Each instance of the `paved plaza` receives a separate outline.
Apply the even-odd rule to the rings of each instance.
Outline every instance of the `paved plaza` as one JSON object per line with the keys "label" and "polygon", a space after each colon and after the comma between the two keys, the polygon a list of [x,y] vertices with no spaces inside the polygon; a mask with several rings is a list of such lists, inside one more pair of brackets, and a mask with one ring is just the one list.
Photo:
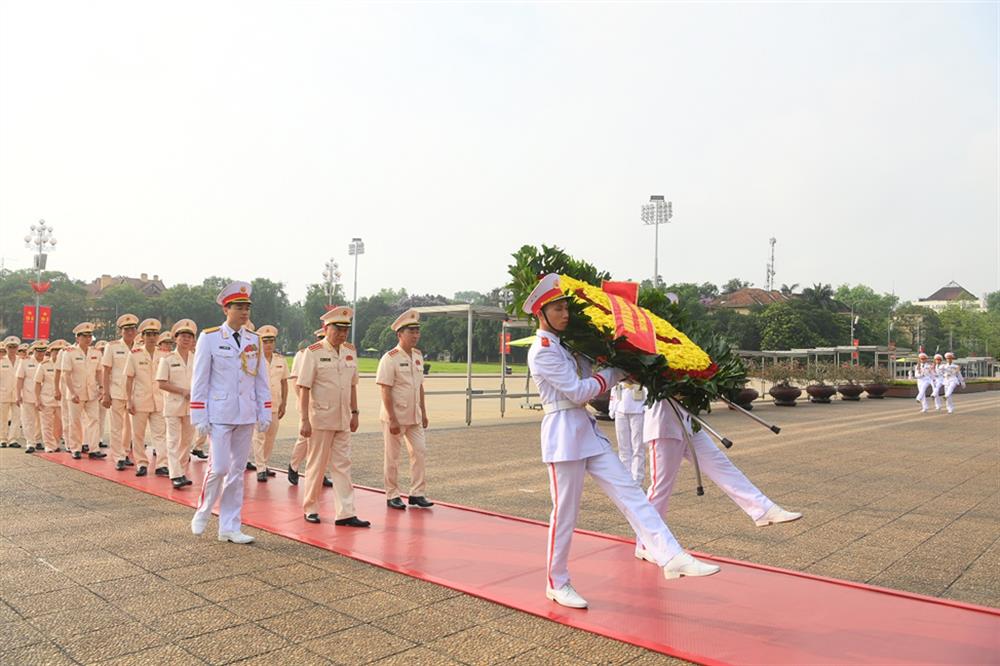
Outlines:
{"label": "paved plaza", "polygon": [[[188,508],[6,448],[0,458],[0,664],[273,664],[370,663],[393,664],[485,664],[509,661],[521,664],[636,664],[680,662],[633,646],[580,631],[258,530],[256,544],[244,547],[190,535]],[[860,401],[781,408],[760,404],[755,413],[784,427],[779,437],[731,411],[714,412],[709,422],[736,442],[729,455],[773,500],[806,516],[796,523],[759,529],[706,479],[706,496],[696,497],[690,464],[683,467],[670,508],[669,524],[685,547],[712,554],[977,604],[1000,606],[1000,393],[959,395],[957,414],[918,414],[913,400]],[[539,461],[538,414],[511,406],[510,421],[498,423],[495,404],[477,403],[478,426],[457,426],[465,402],[441,397],[428,404],[433,428],[428,434],[428,491],[431,498],[546,521],[550,507],[545,469]],[[370,420],[354,440],[354,481],[360,485],[381,486],[381,438]],[[578,527],[629,536],[627,523],[594,485],[588,481]],[[275,467],[284,467],[292,441],[289,421],[276,448]],[[286,483],[281,474],[269,483]]]}

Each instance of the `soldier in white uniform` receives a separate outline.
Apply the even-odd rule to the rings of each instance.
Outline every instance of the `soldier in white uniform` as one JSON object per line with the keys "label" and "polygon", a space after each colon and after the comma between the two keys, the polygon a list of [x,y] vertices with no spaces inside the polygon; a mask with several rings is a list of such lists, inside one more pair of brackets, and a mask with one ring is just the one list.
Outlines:
{"label": "soldier in white uniform", "polygon": [[16,403],[16,365],[18,361],[17,350],[21,340],[15,336],[9,336],[3,342],[4,352],[0,358],[0,448],[21,448],[18,440],[20,436],[20,411]]}
{"label": "soldier in white uniform", "polygon": [[942,368],[944,364],[944,357],[940,353],[936,353],[933,358],[933,367],[934,371],[932,383],[932,394],[934,399],[935,411],[940,411],[941,405],[940,398],[943,392],[943,381]]}
{"label": "soldier in white uniform", "polygon": [[399,316],[390,327],[397,333],[398,345],[381,357],[375,378],[381,393],[380,419],[383,427],[384,445],[384,475],[387,506],[401,511],[406,508],[401,499],[398,483],[398,471],[400,450],[405,440],[410,460],[411,488],[408,499],[408,506],[425,509],[434,505],[425,498],[425,460],[426,448],[425,431],[428,425],[423,384],[423,355],[415,346],[420,337],[419,312],[411,308]]}
{"label": "soldier in white uniform", "polygon": [[913,370],[917,385],[918,394],[916,398],[921,406],[921,413],[927,413],[927,390],[933,387],[936,373],[934,365],[928,361],[928,355],[921,351],[918,355],[918,361]]}
{"label": "soldier in white uniform", "polygon": [[252,286],[245,282],[233,282],[226,286],[217,296],[217,303],[222,306],[227,320],[220,326],[204,330],[199,337],[195,354],[191,396],[192,422],[198,430],[210,434],[209,468],[206,474],[199,503],[191,522],[191,530],[196,536],[203,533],[217,501],[219,505],[219,540],[242,544],[253,543],[254,537],[240,532],[245,468],[251,450],[253,430],[265,431],[271,426],[272,406],[267,374],[258,335],[245,328],[250,316]]}
{"label": "soldier in white uniform", "polygon": [[56,397],[56,389],[55,378],[59,352],[66,346],[66,340],[58,339],[50,343],[44,360],[37,368],[33,379],[36,402],[39,408],[41,424],[42,439],[45,451],[53,453],[59,451],[59,444],[58,429],[61,425],[60,404]]}
{"label": "soldier in white uniform", "polygon": [[957,387],[961,386],[964,389],[966,385],[965,380],[960,367],[955,361],[955,354],[948,351],[945,355],[946,362],[939,367],[948,414],[954,413],[954,404],[952,396]]}
{"label": "soldier in white uniform", "polygon": [[274,476],[274,472],[268,468],[280,421],[286,412],[288,388],[287,383],[288,368],[283,355],[274,352],[275,343],[278,330],[274,325],[260,326],[257,332],[261,339],[272,399],[272,418],[270,428],[265,432],[255,432],[253,438],[253,454],[258,482],[266,482],[269,476]]}
{"label": "soldier in white uniform", "polygon": [[18,404],[20,408],[21,423],[26,442],[25,453],[32,453],[36,450],[42,450],[42,437],[40,425],[40,416],[37,403],[34,379],[38,366],[43,362],[48,345],[48,341],[43,339],[34,341],[29,347],[30,356],[19,361],[16,369],[17,393]]}
{"label": "soldier in white uniform", "polygon": [[190,402],[194,355],[192,351],[197,330],[195,322],[189,319],[180,319],[171,328],[171,338],[176,341],[177,348],[159,360],[155,376],[158,386],[163,392],[163,413],[166,424],[166,444],[169,476],[175,489],[180,489],[193,483],[186,476],[186,467],[189,460],[194,431],[190,416]]}
{"label": "soldier in white uniform", "polygon": [[[308,438],[302,436],[300,431],[294,444],[287,472],[287,478],[290,484],[297,485],[299,480],[302,465],[306,460],[308,449]],[[295,383],[296,398],[300,399],[300,393],[297,384],[297,380],[306,348],[302,347],[294,356],[288,378]],[[313,332],[314,338],[318,341],[325,339],[325,331],[323,327]]]}
{"label": "soldier in white uniform", "polygon": [[645,478],[645,447],[643,441],[643,416],[645,409],[644,405],[647,394],[646,389],[636,382],[621,381],[610,391],[609,415],[615,422],[619,457],[636,482],[641,486]]}
{"label": "soldier in white uniform", "polygon": [[122,471],[134,462],[128,455],[132,449],[132,436],[131,419],[127,411],[127,397],[125,393],[125,368],[137,336],[139,320],[134,314],[127,313],[120,316],[115,323],[120,333],[120,338],[109,342],[104,349],[102,357],[103,375],[101,405],[109,411],[109,440],[111,452],[117,470]]}
{"label": "soldier in white uniform", "polygon": [[155,473],[159,476],[169,476],[168,458],[166,443],[166,424],[163,414],[164,396],[154,378],[159,360],[159,352],[156,347],[162,329],[159,320],[148,318],[138,326],[143,343],[131,351],[124,369],[127,410],[132,420],[133,452],[135,458],[136,476],[143,476],[147,474],[150,457],[146,452],[145,437],[148,427],[150,436],[151,447],[155,453]]}
{"label": "soldier in white uniform", "polygon": [[100,354],[89,344],[93,336],[94,324],[84,321],[73,329],[77,343],[60,352],[55,381],[58,387],[61,380],[65,382],[65,395],[56,395],[68,400],[68,404],[63,406],[65,410],[68,406],[69,448],[74,459],[80,459],[82,451],[87,451],[90,459],[100,459],[107,456],[98,449],[99,385],[98,375],[101,359]]}
{"label": "soldier in white uniform", "polygon": [[546,597],[566,607],[585,608],[588,604],[571,586],[568,568],[569,552],[586,474],[590,475],[613,501],[642,539],[651,560],[662,567],[665,578],[712,575],[720,570],[718,566],[700,562],[684,551],[618,458],[585,407],[585,403],[625,377],[622,371],[610,367],[592,375],[591,365],[582,358],[577,358],[561,345],[559,334],[569,323],[570,311],[556,274],[549,274],[542,279],[525,302],[523,311],[538,317],[539,329],[528,353],[528,364],[537,385],[545,413],[541,428],[542,460],[548,465],[553,506],[549,525]]}
{"label": "soldier in white uniform", "polygon": [[326,335],[323,340],[308,347],[303,357],[298,379],[300,414],[300,433],[309,440],[308,464],[306,474],[306,490],[303,501],[305,520],[312,523],[319,523],[319,499],[324,471],[329,467],[334,493],[336,514],[335,525],[363,528],[371,524],[357,517],[354,504],[354,495],[350,471],[350,447],[351,433],[357,431],[359,415],[357,399],[358,368],[355,348],[347,342],[353,315],[352,308],[339,305],[325,313],[322,319],[326,328]]}

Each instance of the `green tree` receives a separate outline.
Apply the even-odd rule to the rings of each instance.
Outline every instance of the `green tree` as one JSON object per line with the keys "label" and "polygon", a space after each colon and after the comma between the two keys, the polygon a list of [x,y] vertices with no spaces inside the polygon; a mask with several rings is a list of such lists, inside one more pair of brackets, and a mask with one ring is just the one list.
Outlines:
{"label": "green tree", "polygon": [[1000,290],[998,290],[987,294],[986,299],[987,311],[991,313],[1000,313]]}
{"label": "green tree", "polygon": [[812,287],[808,287],[802,290],[801,296],[802,300],[818,308],[829,310],[835,309],[836,305],[834,298],[834,292],[831,285],[816,283]]}
{"label": "green tree", "polygon": [[[860,284],[852,286],[843,283],[835,290],[835,298],[837,302],[853,308],[854,313],[860,320],[855,334],[863,344],[885,344],[888,340],[888,330],[889,322],[898,303],[898,298],[893,294],[884,293],[879,294],[866,285]],[[899,329],[894,326],[894,332]]]}
{"label": "green tree", "polygon": [[[50,327],[50,339],[62,338],[71,342],[75,341],[71,330],[79,323],[87,320],[88,306],[84,285],[61,272],[47,271],[42,273],[41,281],[50,283],[50,289],[41,296],[41,305],[52,307],[52,317]],[[34,294],[28,282],[36,279],[35,271],[28,269],[14,271],[5,271],[0,281],[0,332],[3,336],[14,335],[21,337],[23,326],[23,305],[34,305]]]}
{"label": "green tree", "polygon": [[799,286],[799,283],[794,283],[790,285],[783,283],[779,289],[780,293],[786,296],[791,296],[794,292]]}
{"label": "green tree", "polygon": [[942,328],[939,315],[933,309],[908,303],[896,309],[894,316],[896,335],[899,345],[908,347],[916,350],[921,346],[930,353],[934,353],[948,341],[942,337]]}
{"label": "green tree", "polygon": [[362,349],[376,349],[379,353],[383,353],[391,349],[397,344],[396,335],[389,327],[396,317],[384,315],[374,318],[371,322],[364,337],[361,341],[361,345]]}
{"label": "green tree", "polygon": [[168,288],[157,297],[153,305],[158,311],[157,315],[165,327],[169,326],[181,319],[186,318],[192,319],[197,324],[199,331],[205,328],[219,325],[225,319],[220,306],[215,302],[219,291],[214,286],[205,284],[193,286],[181,283]]}
{"label": "green tree", "polygon": [[721,287],[721,293],[726,294],[732,293],[751,286],[751,282],[742,280],[738,278],[732,278]]}
{"label": "green tree", "polygon": [[761,347],[766,350],[786,350],[796,348],[809,348],[816,345],[817,337],[800,311],[788,303],[775,303],[766,307],[758,316],[761,326]]}
{"label": "green tree", "polygon": [[126,313],[135,314],[140,320],[152,316],[160,317],[150,297],[128,284],[118,284],[105,289],[97,299],[91,305],[91,320],[95,325],[99,337],[105,339],[114,339],[117,335],[116,321],[119,316]]}
{"label": "green tree", "polygon": [[284,289],[284,283],[275,282],[266,278],[257,278],[252,281],[252,318],[256,326],[260,326],[268,324],[277,326],[284,314],[285,309],[289,308],[289,301]]}

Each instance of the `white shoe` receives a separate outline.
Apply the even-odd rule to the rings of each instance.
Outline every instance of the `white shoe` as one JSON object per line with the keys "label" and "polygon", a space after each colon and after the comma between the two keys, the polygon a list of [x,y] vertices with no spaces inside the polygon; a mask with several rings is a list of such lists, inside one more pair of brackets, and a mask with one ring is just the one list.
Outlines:
{"label": "white shoe", "polygon": [[721,570],[718,565],[707,564],[696,559],[687,552],[683,551],[672,558],[663,568],[663,574],[665,578],[669,580],[678,578],[682,576],[689,576],[693,577],[713,575]]}
{"label": "white shoe", "polygon": [[635,552],[635,556],[637,559],[644,560],[651,563],[657,564],[651,553],[648,550],[641,546],[637,545]]}
{"label": "white shoe", "polygon": [[786,510],[775,504],[760,518],[755,521],[756,526],[761,527],[781,523],[789,522],[797,520],[801,518],[803,514],[798,512],[791,512]]}
{"label": "white shoe", "polygon": [[233,532],[219,533],[218,538],[219,541],[226,542],[226,541],[238,544],[247,544],[255,542],[255,537],[245,534],[240,531]]}
{"label": "white shoe", "polygon": [[196,518],[193,518],[190,525],[192,533],[197,536],[201,536],[204,532],[206,527],[207,521],[200,521]]}
{"label": "white shoe", "polygon": [[922,408],[920,411],[920,413],[927,413],[928,410],[926,408]]}
{"label": "white shoe", "polygon": [[581,597],[569,583],[567,583],[557,590],[550,587],[546,588],[546,598],[553,601],[563,606],[573,608],[585,608],[589,605],[585,599]]}

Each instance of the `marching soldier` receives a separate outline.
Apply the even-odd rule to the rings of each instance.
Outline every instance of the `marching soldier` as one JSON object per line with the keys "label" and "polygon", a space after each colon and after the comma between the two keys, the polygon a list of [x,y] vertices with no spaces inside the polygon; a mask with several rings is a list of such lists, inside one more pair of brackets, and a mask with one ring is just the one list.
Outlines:
{"label": "marching soldier", "polygon": [[169,476],[175,490],[192,484],[185,474],[190,455],[194,429],[190,417],[190,398],[192,374],[194,357],[192,351],[197,330],[195,322],[189,319],[182,319],[175,323],[170,331],[171,339],[175,341],[177,348],[159,360],[155,376],[159,388],[164,392],[163,411],[166,427],[166,445]]}
{"label": "marching soldier", "polygon": [[20,413],[16,399],[16,365],[18,361],[17,350],[21,340],[15,336],[9,336],[3,340],[4,353],[0,360],[0,448],[19,448]]}
{"label": "marching soldier", "polygon": [[645,449],[643,443],[643,418],[646,389],[637,383],[626,380],[618,383],[610,392],[609,415],[615,422],[619,458],[637,483],[641,486],[645,479]]}
{"label": "marching soldier", "polygon": [[945,355],[946,362],[941,366],[939,370],[941,374],[948,414],[954,413],[954,404],[952,396],[957,387],[960,386],[964,389],[966,385],[960,366],[955,362],[955,354],[949,351]]}
{"label": "marching soldier", "polygon": [[60,451],[59,440],[59,434],[61,426],[60,402],[56,397],[56,384],[55,380],[59,353],[67,344],[65,340],[57,339],[49,344],[44,360],[37,367],[33,379],[34,391],[40,415],[42,439],[45,452],[56,452]]}
{"label": "marching soldier", "polygon": [[[275,343],[278,332],[276,327],[269,325],[258,328],[257,333],[260,337],[268,374],[269,386],[272,398],[272,415],[271,424],[266,432],[255,432],[253,438],[253,451],[258,482],[266,482],[268,477],[275,474],[268,467],[280,421],[286,410],[288,387],[287,382],[288,368],[283,356],[274,352]],[[280,403],[276,400],[280,395]]]}
{"label": "marching soldier", "polygon": [[61,380],[65,382],[65,395],[57,394],[57,398],[63,398],[69,401],[64,407],[68,407],[69,446],[73,459],[80,459],[82,452],[86,451],[90,459],[100,459],[107,456],[98,449],[99,385],[98,375],[101,359],[100,354],[90,344],[93,337],[94,325],[90,322],[84,322],[74,327],[73,332],[76,337],[76,344],[69,347],[60,353],[55,380],[58,386]]}
{"label": "marching soldier", "polygon": [[[300,431],[293,448],[287,472],[287,478],[290,484],[297,485],[299,480],[301,470],[308,451],[308,438],[302,436]],[[303,347],[297,351],[293,359],[288,378],[295,382],[296,399],[300,399],[300,393],[297,385],[297,381],[302,361],[307,349]],[[321,328],[313,332],[314,339],[321,342],[325,337],[325,330]],[[332,486],[332,482],[326,483],[327,479],[324,479],[324,485]]]}
{"label": "marching soldier", "polygon": [[[102,387],[102,406],[110,412],[110,425],[109,440],[111,452],[117,470],[122,471],[134,462],[128,457],[132,446],[132,434],[131,419],[127,412],[127,397],[125,391],[126,374],[125,369],[137,336],[138,319],[135,315],[129,313],[121,315],[116,322],[121,337],[108,343],[104,349],[102,357],[103,376]],[[143,451],[142,459],[146,459]],[[133,453],[133,457],[140,457]]]}
{"label": "marching soldier", "polygon": [[336,514],[335,525],[364,528],[370,526],[369,522],[358,518],[355,511],[353,487],[350,472],[350,445],[351,433],[357,431],[359,415],[357,399],[358,368],[355,348],[346,341],[350,330],[353,312],[351,308],[339,306],[325,313],[322,318],[326,332],[325,338],[307,348],[303,358],[298,379],[301,435],[309,440],[308,462],[306,474],[306,490],[303,500],[305,520],[312,523],[319,523],[319,499],[325,470],[329,467],[334,490]]}
{"label": "marching soldier", "polygon": [[409,505],[418,508],[428,508],[434,505],[425,498],[425,431],[428,426],[423,385],[423,354],[415,347],[420,338],[419,312],[410,308],[394,321],[390,328],[397,334],[398,345],[381,357],[375,378],[381,393],[380,419],[383,425],[384,447],[384,476],[387,506],[399,510],[405,510],[398,486],[398,471],[400,448],[405,440],[410,460],[411,489],[408,500]]}
{"label": "marching soldier", "polygon": [[17,382],[17,395],[22,427],[26,442],[26,453],[32,453],[43,448],[39,413],[36,395],[34,379],[38,367],[44,360],[48,344],[47,340],[40,339],[33,342],[29,347],[30,356],[19,361],[16,372]]}
{"label": "marching soldier", "polygon": [[936,353],[933,358],[933,367],[932,394],[934,399],[935,411],[940,411],[941,404],[940,397],[943,391],[943,378],[942,369],[944,362],[944,358],[940,353]]}
{"label": "marching soldier", "polygon": [[217,297],[217,303],[222,306],[227,320],[220,326],[204,330],[199,337],[195,354],[191,396],[192,422],[200,432],[210,432],[211,453],[200,500],[191,522],[192,534],[202,535],[217,501],[219,505],[219,540],[242,544],[253,543],[254,537],[241,532],[241,516],[245,467],[251,448],[253,430],[265,431],[271,426],[272,406],[266,368],[263,362],[259,336],[245,328],[250,316],[252,286],[245,282],[233,282],[226,286]]}
{"label": "marching soldier", "polygon": [[924,352],[918,353],[918,362],[914,367],[913,371],[917,384],[918,394],[916,399],[921,404],[921,413],[927,413],[927,389],[933,387],[935,379],[935,369],[933,364],[928,361],[928,355]]}
{"label": "marching soldier", "polygon": [[145,437],[148,426],[155,455],[155,474],[159,476],[169,476],[166,443],[166,425],[163,413],[163,394],[155,380],[155,373],[159,358],[156,347],[162,325],[157,319],[147,318],[138,326],[143,344],[134,348],[128,356],[124,370],[125,380],[125,394],[127,398],[127,411],[131,415],[133,446],[136,469],[135,476],[147,475],[150,458],[146,451]]}
{"label": "marching soldier", "polygon": [[570,311],[556,273],[544,276],[523,304],[523,311],[538,318],[537,337],[529,349],[528,362],[542,401],[545,414],[541,428],[542,460],[548,465],[553,508],[549,526],[546,597],[561,605],[574,608],[585,608],[587,603],[570,584],[568,556],[586,474],[590,474],[613,500],[642,539],[651,560],[661,567],[665,578],[672,579],[682,576],[705,576],[719,572],[719,567],[698,561],[682,549],[662,519],[633,480],[585,408],[586,402],[605,391],[609,385],[624,378],[621,370],[609,368],[593,374],[589,363],[576,357],[562,346],[559,335],[569,325]]}

